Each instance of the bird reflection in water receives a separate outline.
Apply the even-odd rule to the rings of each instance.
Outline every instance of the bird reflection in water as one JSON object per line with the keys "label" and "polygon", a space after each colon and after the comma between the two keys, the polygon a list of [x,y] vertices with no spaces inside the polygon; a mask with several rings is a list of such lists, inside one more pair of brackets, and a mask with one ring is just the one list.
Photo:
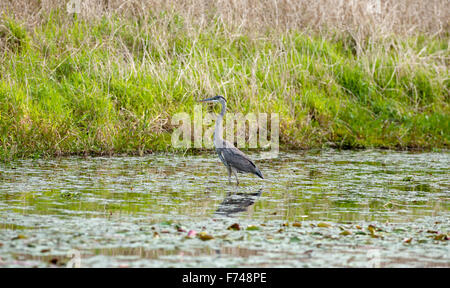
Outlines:
{"label": "bird reflection in water", "polygon": [[257,191],[258,192],[252,193],[228,193],[225,199],[220,203],[218,208],[213,215],[217,215],[229,217],[233,214],[239,213],[241,212],[248,211],[248,208],[254,204],[258,199],[262,193],[262,188]]}

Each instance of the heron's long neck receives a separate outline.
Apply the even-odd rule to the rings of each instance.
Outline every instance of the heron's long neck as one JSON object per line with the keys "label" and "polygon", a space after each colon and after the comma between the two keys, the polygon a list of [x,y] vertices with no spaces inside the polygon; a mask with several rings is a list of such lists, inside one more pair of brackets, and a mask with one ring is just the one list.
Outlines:
{"label": "heron's long neck", "polygon": [[217,148],[221,147],[223,139],[222,134],[223,136],[223,125],[222,125],[224,114],[225,116],[226,109],[226,105],[224,102],[220,102],[222,106],[222,107],[221,111],[216,120],[214,136],[214,143],[216,147]]}

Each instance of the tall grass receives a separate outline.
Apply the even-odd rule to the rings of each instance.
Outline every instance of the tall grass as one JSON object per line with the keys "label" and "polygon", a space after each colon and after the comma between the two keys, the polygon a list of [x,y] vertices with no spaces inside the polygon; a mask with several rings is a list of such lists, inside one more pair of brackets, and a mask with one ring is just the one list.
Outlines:
{"label": "tall grass", "polygon": [[380,7],[368,8],[377,1],[181,1],[82,1],[80,14],[67,14],[65,1],[0,1],[0,154],[2,158],[71,154],[114,154],[119,153],[140,154],[156,150],[170,150],[171,116],[178,111],[192,111],[195,100],[208,95],[222,94],[227,98],[231,110],[242,112],[280,112],[281,142],[284,148],[306,148],[330,146],[347,148],[378,147],[403,149],[441,147],[449,147],[449,16],[445,1],[380,1]]}

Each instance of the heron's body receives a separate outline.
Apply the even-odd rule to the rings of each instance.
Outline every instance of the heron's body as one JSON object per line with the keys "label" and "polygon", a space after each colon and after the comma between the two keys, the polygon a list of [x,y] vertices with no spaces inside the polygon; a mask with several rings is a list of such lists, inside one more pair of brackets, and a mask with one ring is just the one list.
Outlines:
{"label": "heron's body", "polygon": [[227,141],[222,139],[222,123],[224,115],[226,111],[226,100],[221,96],[215,96],[201,101],[204,102],[219,102],[222,104],[222,108],[221,112],[218,116],[216,122],[214,134],[214,144],[218,155],[223,164],[225,165],[228,171],[229,182],[231,183],[231,174],[233,173],[236,178],[237,184],[239,184],[237,173],[251,173],[256,175],[263,179],[264,179],[262,174],[256,165],[252,162],[248,156],[238,149],[231,143]]}

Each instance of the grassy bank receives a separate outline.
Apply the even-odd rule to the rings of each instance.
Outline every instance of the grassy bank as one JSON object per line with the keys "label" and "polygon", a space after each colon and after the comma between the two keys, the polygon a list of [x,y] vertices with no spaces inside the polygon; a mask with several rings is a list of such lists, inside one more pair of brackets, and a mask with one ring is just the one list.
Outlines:
{"label": "grassy bank", "polygon": [[427,22],[411,33],[400,31],[377,32],[366,29],[370,23],[360,29],[343,29],[326,22],[326,27],[290,26],[286,23],[277,25],[261,22],[260,26],[244,25],[233,17],[228,21],[213,7],[203,11],[204,17],[183,13],[181,8],[147,7],[122,11],[112,7],[92,15],[68,15],[64,7],[30,10],[29,18],[12,13],[15,7],[6,7],[0,17],[0,155],[2,159],[68,154],[110,154],[121,153],[140,154],[157,150],[171,150],[171,115],[181,111],[192,113],[195,101],[207,95],[222,94],[228,99],[229,109],[234,112],[276,112],[280,114],[280,142],[282,148],[306,148],[332,146],[347,148],[380,147],[401,149],[414,148],[448,148],[450,143],[449,74],[449,45],[448,23],[438,29]]}

